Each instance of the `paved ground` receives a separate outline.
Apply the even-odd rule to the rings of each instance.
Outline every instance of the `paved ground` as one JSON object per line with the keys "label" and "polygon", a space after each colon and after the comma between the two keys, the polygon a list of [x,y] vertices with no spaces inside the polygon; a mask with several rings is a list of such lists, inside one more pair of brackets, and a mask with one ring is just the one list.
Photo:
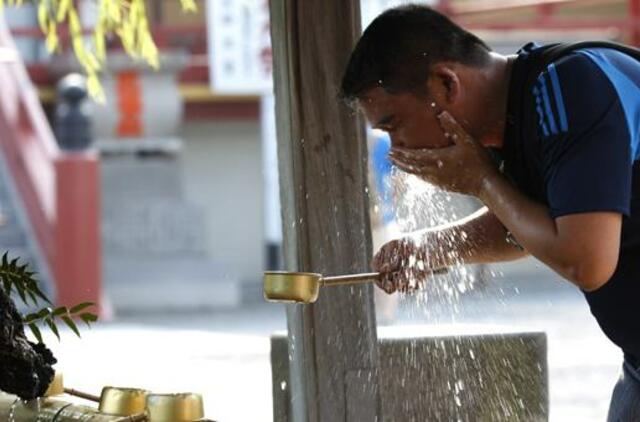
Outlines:
{"label": "paved ground", "polygon": [[[50,341],[59,359],[68,386],[97,393],[102,385],[138,386],[157,391],[194,391],[204,394],[207,416],[224,422],[271,421],[271,396],[268,334],[285,328],[284,308],[278,305],[262,304],[231,312],[160,315],[133,315],[96,326],[79,341],[66,332],[62,342]],[[548,335],[551,396],[551,420],[555,422],[589,422],[604,421],[610,392],[618,372],[620,354],[601,334],[579,293],[559,282],[551,274],[534,271],[529,274],[520,274],[513,283],[508,274],[484,287],[477,285],[473,291],[457,297],[451,292],[415,300],[403,299],[398,310],[397,325],[412,325],[442,322],[501,324],[546,331]]]}

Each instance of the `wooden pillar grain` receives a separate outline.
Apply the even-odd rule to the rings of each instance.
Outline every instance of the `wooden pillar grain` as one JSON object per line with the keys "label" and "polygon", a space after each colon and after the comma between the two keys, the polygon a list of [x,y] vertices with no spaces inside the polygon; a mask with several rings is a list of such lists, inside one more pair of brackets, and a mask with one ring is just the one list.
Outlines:
{"label": "wooden pillar grain", "polygon": [[[338,100],[339,83],[350,53],[360,33],[359,0],[270,0],[277,119],[278,149],[284,244],[284,265],[287,270],[319,272],[328,275],[370,271],[371,245],[368,211],[366,145],[362,120]],[[353,287],[334,287],[322,289],[318,303],[311,305],[289,305],[287,311],[290,364],[290,421],[376,421],[379,413],[376,336],[372,285]]]}

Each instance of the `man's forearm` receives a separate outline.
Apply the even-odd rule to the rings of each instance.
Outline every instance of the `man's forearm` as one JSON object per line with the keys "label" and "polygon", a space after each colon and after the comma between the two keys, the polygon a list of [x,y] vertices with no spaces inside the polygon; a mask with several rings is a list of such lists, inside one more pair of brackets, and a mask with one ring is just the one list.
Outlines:
{"label": "man's forearm", "polygon": [[422,234],[422,243],[430,267],[435,268],[445,267],[461,263],[489,263],[507,261],[521,258],[527,255],[527,252],[523,251],[506,241],[506,230],[496,216],[485,207],[470,216],[464,219],[446,226],[438,227],[427,231]]}
{"label": "man's forearm", "polygon": [[582,287],[584,283],[579,279],[584,277],[578,274],[580,266],[587,260],[583,248],[573,239],[559,229],[556,222],[549,214],[548,207],[529,199],[508,182],[504,176],[496,172],[488,175],[483,181],[478,197],[494,214],[528,252],[546,264],[565,278]]}

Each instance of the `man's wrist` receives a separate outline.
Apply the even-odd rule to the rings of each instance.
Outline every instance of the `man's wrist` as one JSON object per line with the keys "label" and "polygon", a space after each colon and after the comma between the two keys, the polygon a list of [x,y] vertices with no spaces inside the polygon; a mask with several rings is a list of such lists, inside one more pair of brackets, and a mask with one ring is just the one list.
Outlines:
{"label": "man's wrist", "polygon": [[481,177],[477,192],[476,192],[475,196],[480,200],[487,206],[492,193],[495,189],[496,184],[504,181],[504,176],[496,169],[489,170]]}

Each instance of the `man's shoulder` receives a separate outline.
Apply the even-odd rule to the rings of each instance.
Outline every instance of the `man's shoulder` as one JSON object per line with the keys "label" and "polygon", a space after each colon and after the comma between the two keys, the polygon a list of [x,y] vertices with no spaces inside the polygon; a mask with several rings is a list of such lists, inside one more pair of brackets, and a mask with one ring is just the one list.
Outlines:
{"label": "man's shoulder", "polygon": [[535,117],[539,125],[539,133],[544,138],[560,136],[570,133],[581,134],[599,122],[610,120],[620,123],[625,120],[623,103],[630,101],[640,104],[640,62],[619,52],[599,49],[583,49],[572,51],[547,64],[537,74],[529,92],[536,109]]}

